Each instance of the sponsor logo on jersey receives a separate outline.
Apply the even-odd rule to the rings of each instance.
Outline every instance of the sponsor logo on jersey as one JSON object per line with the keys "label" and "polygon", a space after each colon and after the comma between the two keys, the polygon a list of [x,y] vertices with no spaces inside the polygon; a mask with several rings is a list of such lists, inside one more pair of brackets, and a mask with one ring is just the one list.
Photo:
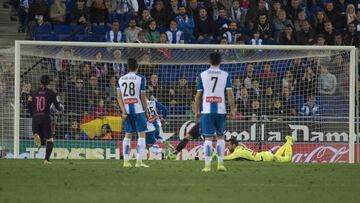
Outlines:
{"label": "sponsor logo on jersey", "polygon": [[126,98],[124,101],[125,104],[134,104],[138,103],[138,102],[137,98]]}
{"label": "sponsor logo on jersey", "polygon": [[209,103],[221,103],[222,102],[222,98],[220,97],[212,96],[208,96],[210,97],[206,97],[206,102]]}

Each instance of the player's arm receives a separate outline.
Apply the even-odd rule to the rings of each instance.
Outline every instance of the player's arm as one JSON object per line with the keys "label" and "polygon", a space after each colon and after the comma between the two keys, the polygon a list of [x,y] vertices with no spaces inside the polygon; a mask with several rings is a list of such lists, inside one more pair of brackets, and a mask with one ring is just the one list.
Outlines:
{"label": "player's arm", "polygon": [[59,102],[57,98],[56,93],[52,93],[52,102],[54,105],[57,111],[63,112],[64,110],[64,106]]}
{"label": "player's arm", "polygon": [[146,94],[146,82],[145,78],[142,78],[141,83],[140,92],[141,90],[141,102],[144,110],[147,117],[148,118],[149,118],[149,114],[150,115],[148,111],[147,100],[148,100]]}
{"label": "player's arm", "polygon": [[124,119],[127,115],[126,109],[124,104],[123,102],[122,93],[120,88],[118,88],[117,91],[117,97],[118,103],[120,107],[122,114],[122,116]]}
{"label": "player's arm", "polygon": [[163,118],[165,119],[168,113],[168,111],[167,107],[159,102],[156,101],[155,104],[156,104],[156,108],[160,113],[161,111],[162,118]]}
{"label": "player's arm", "polygon": [[197,119],[199,117],[200,113],[201,99],[202,101],[203,92],[204,88],[203,87],[201,76],[198,79],[197,94],[196,92],[195,99],[193,108],[193,112]]}
{"label": "player's arm", "polygon": [[232,83],[229,75],[227,78],[226,89],[228,100],[230,107],[230,118],[235,118],[236,111],[236,107],[235,102],[234,93],[232,87]]}

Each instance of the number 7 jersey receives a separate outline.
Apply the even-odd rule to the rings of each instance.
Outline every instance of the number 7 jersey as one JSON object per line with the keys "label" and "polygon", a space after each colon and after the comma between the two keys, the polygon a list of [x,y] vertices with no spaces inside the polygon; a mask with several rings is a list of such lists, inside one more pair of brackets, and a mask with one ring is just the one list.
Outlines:
{"label": "number 7 jersey", "polygon": [[219,114],[226,114],[225,95],[225,89],[232,89],[231,79],[228,73],[218,68],[211,67],[201,73],[198,82],[198,86],[197,91],[201,91],[203,93],[202,100],[202,114],[216,113]]}
{"label": "number 7 jersey", "polygon": [[144,111],[141,100],[141,92],[147,91],[146,90],[146,81],[144,77],[133,72],[129,72],[129,73],[121,77],[118,82],[119,87],[118,87],[120,90],[122,95],[122,99],[125,106],[126,112],[128,114],[134,114],[143,113]]}

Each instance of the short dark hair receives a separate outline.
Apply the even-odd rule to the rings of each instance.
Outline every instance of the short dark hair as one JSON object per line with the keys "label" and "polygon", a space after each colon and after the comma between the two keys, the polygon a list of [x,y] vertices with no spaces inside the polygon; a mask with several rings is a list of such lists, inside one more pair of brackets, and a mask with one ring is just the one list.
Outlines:
{"label": "short dark hair", "polygon": [[232,137],[228,140],[229,144],[233,145],[238,146],[239,143],[238,142],[236,138],[237,137]]}
{"label": "short dark hair", "polygon": [[48,75],[42,75],[40,79],[40,83],[45,86],[49,85],[51,80],[50,81],[50,76]]}
{"label": "short dark hair", "polygon": [[214,66],[220,65],[221,61],[221,57],[220,53],[216,52],[214,52],[210,54],[210,61],[211,65],[216,65]]}
{"label": "short dark hair", "polygon": [[138,64],[137,60],[133,58],[129,58],[127,62],[129,71],[136,71],[138,68]]}

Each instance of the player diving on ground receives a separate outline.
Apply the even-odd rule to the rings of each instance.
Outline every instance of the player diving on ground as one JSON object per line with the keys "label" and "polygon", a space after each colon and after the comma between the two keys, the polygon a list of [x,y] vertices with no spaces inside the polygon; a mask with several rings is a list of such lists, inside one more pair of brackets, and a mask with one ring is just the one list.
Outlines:
{"label": "player diving on ground", "polygon": [[252,161],[281,162],[291,162],[292,158],[292,147],[294,140],[291,136],[286,136],[285,138],[286,142],[274,153],[270,151],[255,152],[252,150],[248,148],[243,144],[238,142],[235,137],[234,137],[229,140],[229,144],[228,148],[231,153],[223,158],[227,161],[234,160],[245,160]]}

